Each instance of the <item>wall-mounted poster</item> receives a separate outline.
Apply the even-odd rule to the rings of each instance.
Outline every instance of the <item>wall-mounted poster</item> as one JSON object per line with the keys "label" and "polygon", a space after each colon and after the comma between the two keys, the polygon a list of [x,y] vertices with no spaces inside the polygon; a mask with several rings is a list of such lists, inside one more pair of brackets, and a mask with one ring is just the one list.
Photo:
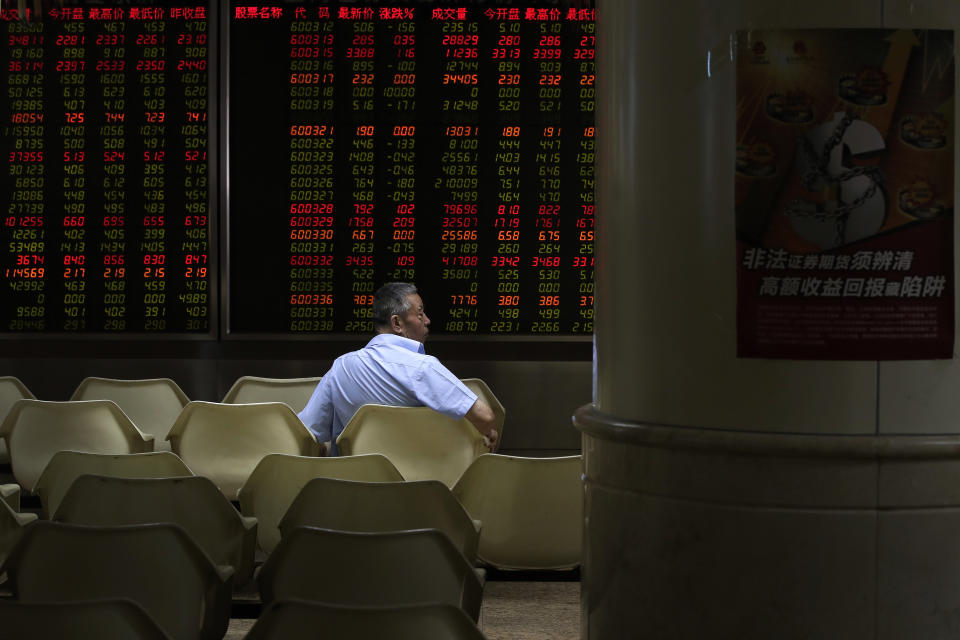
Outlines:
{"label": "wall-mounted poster", "polygon": [[858,29],[746,31],[737,36],[737,134],[735,187],[738,275],[738,357],[863,360],[951,358],[954,338],[953,263],[954,163],[954,32],[929,30]]}

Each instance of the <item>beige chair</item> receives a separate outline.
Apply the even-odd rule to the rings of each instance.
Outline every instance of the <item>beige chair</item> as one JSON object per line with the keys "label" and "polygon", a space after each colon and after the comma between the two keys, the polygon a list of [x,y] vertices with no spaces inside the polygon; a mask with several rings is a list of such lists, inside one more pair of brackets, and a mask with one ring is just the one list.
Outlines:
{"label": "beige chair", "polygon": [[477,458],[452,490],[471,516],[483,522],[478,551],[480,561],[502,569],[568,569],[580,565],[583,519],[582,457],[578,456],[551,458],[525,458],[488,454]]}
{"label": "beige chair", "polygon": [[[5,502],[0,501],[0,564],[2,564],[21,536],[26,526],[37,520],[37,515],[33,513],[18,513]],[[2,622],[0,622],[0,637],[2,637]]]}
{"label": "beige chair", "polygon": [[228,499],[236,500],[237,492],[263,457],[272,453],[313,456],[320,454],[320,447],[313,435],[303,424],[290,407],[282,403],[228,404],[194,401],[186,406],[168,434],[173,449],[196,474],[208,477],[213,480]]}
{"label": "beige chair", "polygon": [[41,499],[41,515],[48,520],[56,511],[64,495],[77,477],[87,474],[116,477],[135,478],[153,478],[190,476],[194,474],[177,455],[169,451],[116,455],[74,451],[59,451],[51,458],[38,479],[35,492]]}
{"label": "beige chair", "polygon": [[267,559],[257,577],[262,601],[266,604],[276,600],[293,598],[346,606],[389,606],[410,604],[443,603],[462,608],[475,622],[478,618],[483,585],[471,566],[445,535],[433,529],[371,533],[341,532],[309,527],[299,527],[290,531]]}
{"label": "beige chair", "polygon": [[72,450],[116,454],[139,453],[153,451],[153,437],[140,432],[116,404],[108,400],[73,401],[61,402],[21,399],[13,405],[0,427],[0,436],[5,439],[11,458],[13,474],[23,490],[33,493],[42,470],[57,451]]}
{"label": "beige chair", "polygon": [[121,478],[92,475],[82,475],[73,482],[53,516],[54,521],[77,524],[109,526],[158,522],[173,522],[184,529],[216,565],[229,565],[235,569],[235,585],[242,588],[251,578],[253,573],[257,520],[241,515],[208,478],[197,476],[166,478]]}
{"label": "beige chair", "polygon": [[438,480],[451,487],[475,458],[487,451],[483,437],[467,419],[455,420],[425,407],[396,407],[380,405],[363,405],[354,415],[336,440],[342,455],[380,453],[386,456],[407,480]]}
{"label": "beige chair", "polygon": [[39,520],[29,527],[0,570],[7,572],[14,599],[24,603],[60,602],[95,599],[130,598],[139,604],[173,640],[220,640],[226,632],[229,620],[233,571],[231,567],[215,566],[191,538],[177,525],[165,523],[108,527],[73,525]]}
{"label": "beige chair", "polygon": [[244,640],[316,640],[319,629],[327,638],[348,638],[352,640],[381,640],[385,638],[392,640],[483,640],[484,636],[461,608],[443,604],[411,605],[384,608],[360,607],[340,607],[300,600],[280,600],[272,603],[265,609],[246,636]]}
{"label": "beige chair", "polygon": [[[18,378],[10,376],[0,377],[0,423],[1,423],[16,400],[25,399],[35,399],[34,395]],[[0,464],[6,464],[10,462],[9,454],[4,441],[0,438]]]}
{"label": "beige chair", "polygon": [[503,441],[503,433],[505,418],[505,409],[502,404],[482,379],[476,378],[466,378],[461,380],[465,385],[490,407],[494,414],[495,428],[500,436],[496,447]]}
{"label": "beige chair", "polygon": [[8,600],[0,600],[0,636],[5,640],[40,640],[44,639],[75,640],[170,640],[170,636],[165,633],[141,606],[127,598],[41,603],[25,603]]}
{"label": "beige chair", "polygon": [[271,553],[280,540],[279,524],[288,508],[302,488],[313,478],[326,477],[372,482],[394,482],[403,480],[402,476],[384,456],[376,454],[358,456],[316,457],[269,454],[261,460],[240,490],[238,496],[240,507],[243,514],[258,518],[258,544],[265,553]]}
{"label": "beige chair", "polygon": [[445,534],[472,565],[475,561],[481,522],[473,521],[447,487],[438,481],[388,482],[361,482],[328,478],[315,478],[306,484],[288,509],[279,526],[282,536],[299,526],[308,526],[338,531],[379,532],[419,529],[435,529]]}
{"label": "beige chair", "polygon": [[95,377],[88,377],[81,381],[70,400],[89,400],[98,399],[113,400],[142,432],[154,436],[156,450],[169,450],[169,444],[166,440],[168,431],[189,399],[183,391],[173,380],[166,378],[125,380]]}
{"label": "beige chair", "polygon": [[284,378],[270,378],[251,376],[245,376],[238,378],[223,398],[222,402],[232,404],[266,402],[282,402],[290,406],[297,414],[303,409],[316,388],[322,377]]}

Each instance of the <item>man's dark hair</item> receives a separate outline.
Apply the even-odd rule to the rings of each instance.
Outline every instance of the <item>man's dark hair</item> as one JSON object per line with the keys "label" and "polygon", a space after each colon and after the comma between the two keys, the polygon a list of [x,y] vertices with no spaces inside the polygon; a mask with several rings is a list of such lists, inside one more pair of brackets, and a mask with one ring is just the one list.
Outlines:
{"label": "man's dark hair", "polygon": [[388,328],[390,324],[390,320],[393,315],[404,316],[411,306],[408,296],[418,293],[416,286],[410,283],[400,282],[392,282],[385,284],[375,292],[372,307],[373,323],[377,330]]}

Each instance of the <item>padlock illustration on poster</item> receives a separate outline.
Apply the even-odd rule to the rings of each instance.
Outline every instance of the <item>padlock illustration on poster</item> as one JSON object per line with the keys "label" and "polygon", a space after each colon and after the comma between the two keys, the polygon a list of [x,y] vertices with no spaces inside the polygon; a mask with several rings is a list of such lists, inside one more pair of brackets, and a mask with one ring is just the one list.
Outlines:
{"label": "padlock illustration on poster", "polygon": [[[785,211],[796,233],[822,250],[828,250],[872,236],[882,228],[887,215],[887,197],[886,180],[879,168],[874,166],[854,166],[852,157],[885,150],[885,142],[881,133],[871,124],[860,119],[852,112],[837,112],[831,121],[825,122],[805,132],[800,139],[797,152],[797,165],[803,187],[812,194],[809,198],[797,198],[788,203]],[[828,194],[818,199],[814,194]]]}

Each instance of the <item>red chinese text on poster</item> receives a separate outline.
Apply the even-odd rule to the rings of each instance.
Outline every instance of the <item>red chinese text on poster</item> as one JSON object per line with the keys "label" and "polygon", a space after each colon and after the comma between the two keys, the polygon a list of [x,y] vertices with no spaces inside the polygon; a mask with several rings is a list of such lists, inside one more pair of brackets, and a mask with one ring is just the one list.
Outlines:
{"label": "red chinese text on poster", "polygon": [[954,334],[953,267],[954,156],[954,102],[953,31],[861,29],[749,31],[737,33],[737,147],[735,188],[738,274],[738,357],[810,359],[927,359],[952,357]]}

